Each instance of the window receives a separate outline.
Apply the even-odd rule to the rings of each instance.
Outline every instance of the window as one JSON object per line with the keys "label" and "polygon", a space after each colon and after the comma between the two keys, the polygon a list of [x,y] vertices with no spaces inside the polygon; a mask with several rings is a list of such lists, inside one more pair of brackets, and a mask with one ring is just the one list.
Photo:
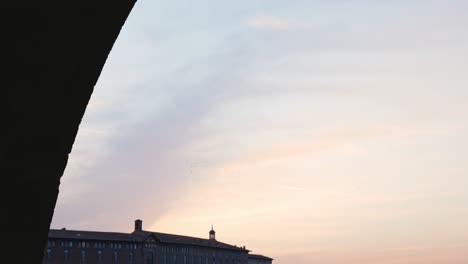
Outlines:
{"label": "window", "polygon": [[125,245],[127,249],[136,249],[136,243],[126,243]]}
{"label": "window", "polygon": [[70,250],[66,249],[64,251],[64,260],[67,261],[69,260],[69,251]]}
{"label": "window", "polygon": [[100,262],[102,261],[102,252],[100,249],[97,253],[97,261]]}
{"label": "window", "polygon": [[105,243],[101,242],[95,242],[94,245],[95,248],[105,248]]}
{"label": "window", "polygon": [[129,253],[129,261],[130,263],[134,263],[134,254],[133,253]]}
{"label": "window", "polygon": [[50,247],[55,247],[55,241],[48,240],[47,242],[47,246]]}
{"label": "window", "polygon": [[146,259],[146,264],[153,264],[153,253],[150,252],[147,256]]}
{"label": "window", "polygon": [[122,243],[111,243],[111,248],[116,249],[121,249],[122,247]]}
{"label": "window", "polygon": [[47,260],[50,261],[52,260],[52,250],[51,249],[47,249]]}
{"label": "window", "polygon": [[81,261],[84,262],[86,261],[86,252],[87,251],[83,250],[81,252]]}
{"label": "window", "polygon": [[[72,247],[73,245],[73,241],[60,241],[60,246],[63,247]],[[54,244],[55,246],[55,243]]]}
{"label": "window", "polygon": [[114,259],[114,263],[118,263],[118,252],[116,251],[115,250],[113,255]]}

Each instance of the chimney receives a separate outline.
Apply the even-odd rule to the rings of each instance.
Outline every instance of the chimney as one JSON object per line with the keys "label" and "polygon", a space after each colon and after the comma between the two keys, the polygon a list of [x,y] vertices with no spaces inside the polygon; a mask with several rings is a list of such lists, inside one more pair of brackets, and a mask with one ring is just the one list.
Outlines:
{"label": "chimney", "polygon": [[142,232],[142,220],[138,219],[136,220],[135,221],[135,227],[134,232]]}

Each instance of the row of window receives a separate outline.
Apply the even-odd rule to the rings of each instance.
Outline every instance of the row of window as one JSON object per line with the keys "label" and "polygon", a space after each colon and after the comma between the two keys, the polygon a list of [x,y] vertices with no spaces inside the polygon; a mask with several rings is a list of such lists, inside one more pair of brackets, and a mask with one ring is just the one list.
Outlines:
{"label": "row of window", "polygon": [[160,255],[162,256],[177,257],[201,258],[206,259],[215,259],[229,261],[241,260],[242,258],[238,256],[228,255],[206,255],[208,254],[200,255],[184,255],[174,254],[168,253],[170,254],[164,253]]}
{"label": "row of window", "polygon": [[[172,262],[170,260],[177,259],[177,257],[175,254],[179,253],[186,254],[190,254],[192,259],[192,264],[194,258],[199,258],[199,263],[202,263],[202,257],[207,264],[212,264],[207,260],[212,258],[214,262],[215,259],[223,261],[223,263],[236,263],[240,262],[239,256],[234,254],[227,254],[224,252],[220,254],[219,252],[215,252],[211,251],[212,252],[201,251],[195,250],[191,248],[183,248],[166,246],[162,246],[154,244],[146,244],[145,246],[147,247],[160,249],[161,251],[166,252],[173,253],[171,254],[162,254],[164,261],[163,259],[164,264],[176,263],[176,261]],[[184,263],[186,263],[186,256],[182,256],[178,256],[184,258]],[[171,259],[168,261],[167,258]]]}
{"label": "row of window", "polygon": [[[60,241],[60,246],[63,247],[72,247],[74,246],[82,248],[88,248],[92,247],[90,242],[82,241]],[[124,244],[126,249],[134,249],[138,248],[136,243],[111,243],[108,245],[113,249],[120,249],[124,246],[122,245]],[[106,243],[104,242],[94,242],[93,244],[94,248],[106,248]],[[52,240],[48,240],[47,242],[47,246],[48,248],[55,247],[56,245],[56,241]]]}
{"label": "row of window", "polygon": [[[137,248],[137,244],[135,243],[126,243],[124,244],[126,249],[135,249]],[[121,249],[122,247],[122,243],[110,243],[110,247],[114,249]]]}
{"label": "row of window", "polygon": [[173,247],[165,246],[161,246],[157,248],[159,248],[164,252],[175,252],[188,253],[192,253],[192,248],[183,248]]}
{"label": "row of window", "polygon": [[[176,253],[180,253],[191,254],[196,253],[204,255],[207,253],[206,250],[198,250],[191,248],[185,248],[177,247],[165,246],[149,243],[145,244],[146,249],[147,248],[152,248],[159,249],[163,252]],[[215,252],[211,252],[211,253],[214,257],[216,254]],[[227,255],[224,253],[220,254],[223,255]]]}
{"label": "row of window", "polygon": [[[86,261],[88,257],[86,250],[81,250],[81,256],[80,254],[81,260],[82,262],[86,262]],[[96,260],[99,262],[103,261],[103,251],[99,250],[96,255]],[[51,261],[53,257],[52,253],[52,249],[48,248],[46,253],[46,257],[48,261]],[[64,261],[66,261],[70,260],[70,252],[67,248],[66,250],[65,248],[63,256],[64,257]],[[130,252],[128,255],[128,260],[130,263],[134,263],[135,257],[134,253]],[[119,252],[114,250],[113,255],[113,259],[115,263],[117,263],[119,259]]]}
{"label": "row of window", "polygon": [[[188,254],[187,253],[188,257],[197,258],[208,258],[219,259],[228,261],[233,260],[239,260],[242,258],[238,256],[240,255],[225,254],[217,252],[218,253],[213,252],[211,253],[202,253]],[[170,253],[169,254],[165,253],[161,255],[176,256],[182,257],[187,255],[184,254]]]}
{"label": "row of window", "polygon": [[[198,256],[191,256],[191,263],[194,263],[196,260],[198,263],[211,264],[225,263],[228,264],[238,264],[241,262],[237,259],[227,258],[223,261],[223,259],[212,257],[204,256],[206,257]],[[163,264],[170,264],[177,263],[177,255],[173,255],[163,254]],[[86,262],[88,260],[88,256],[87,251],[83,249],[80,256],[82,262]],[[96,255],[96,262],[103,262],[103,251],[99,250]],[[70,250],[65,248],[63,256],[65,261],[70,261]],[[119,261],[119,251],[114,251],[112,257],[115,264]],[[133,252],[128,253],[128,259],[129,263],[135,263],[135,256]],[[52,249],[48,248],[46,256],[48,261],[52,261],[53,256],[52,253]],[[188,264],[188,256],[183,256],[183,264]],[[147,259],[147,263],[152,263],[153,256],[151,254],[149,259]],[[151,262],[148,260],[151,259]]]}
{"label": "row of window", "polygon": [[[213,257],[191,256],[191,262],[189,263],[194,263],[196,262],[202,264],[240,264],[241,262],[240,260],[236,259],[225,259],[224,261],[221,259]],[[175,255],[172,256],[164,254],[163,257],[163,264],[173,264],[177,263],[177,256]],[[187,256],[183,256],[183,264],[188,264],[188,260]]]}

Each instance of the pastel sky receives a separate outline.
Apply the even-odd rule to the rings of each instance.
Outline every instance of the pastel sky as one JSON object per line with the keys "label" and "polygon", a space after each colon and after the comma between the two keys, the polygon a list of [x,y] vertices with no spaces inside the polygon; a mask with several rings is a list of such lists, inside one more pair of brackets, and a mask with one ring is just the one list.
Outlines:
{"label": "pastel sky", "polygon": [[218,240],[246,247],[256,253],[271,256],[276,264],[468,264],[468,1],[444,0],[316,0],[160,1],[138,0],[110,54],[87,109],[62,180],[52,228],[130,232],[135,219],[141,218],[145,229],[207,238],[211,223],[215,226]]}

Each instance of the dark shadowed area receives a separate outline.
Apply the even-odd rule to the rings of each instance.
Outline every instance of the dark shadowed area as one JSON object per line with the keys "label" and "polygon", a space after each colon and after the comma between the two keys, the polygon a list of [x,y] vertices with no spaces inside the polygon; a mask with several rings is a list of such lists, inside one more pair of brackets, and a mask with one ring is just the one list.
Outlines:
{"label": "dark shadowed area", "polygon": [[94,87],[109,53],[135,1],[131,0],[118,0],[116,1],[102,1],[52,2],[22,1],[6,10],[14,19],[7,24],[3,38],[7,44],[8,57],[3,60],[6,79],[12,84],[4,90],[5,119],[3,119],[2,140],[0,152],[0,174],[4,180],[2,194],[8,193],[8,197],[2,198],[3,217],[4,221],[6,246],[4,250],[15,257],[15,263],[41,263],[44,248],[58,193],[59,182],[64,170],[83,115]]}

